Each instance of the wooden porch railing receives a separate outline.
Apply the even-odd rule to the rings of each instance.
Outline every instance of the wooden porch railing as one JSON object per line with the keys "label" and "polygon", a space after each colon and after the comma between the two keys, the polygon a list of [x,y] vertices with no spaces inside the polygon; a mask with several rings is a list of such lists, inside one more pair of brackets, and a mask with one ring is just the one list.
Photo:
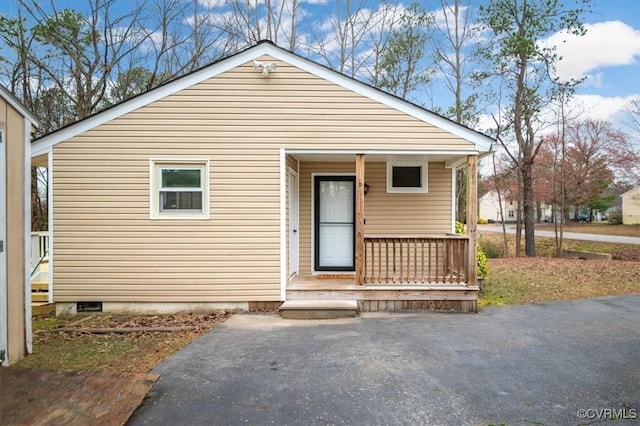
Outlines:
{"label": "wooden porch railing", "polygon": [[364,273],[365,284],[413,284],[436,283],[457,283],[466,284],[468,280],[468,237],[463,235],[449,235],[445,236],[365,236]]}

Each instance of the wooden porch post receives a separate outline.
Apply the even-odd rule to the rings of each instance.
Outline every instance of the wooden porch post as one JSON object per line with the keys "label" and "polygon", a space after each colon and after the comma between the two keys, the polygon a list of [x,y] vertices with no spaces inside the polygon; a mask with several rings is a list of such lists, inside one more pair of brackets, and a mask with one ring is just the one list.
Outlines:
{"label": "wooden porch post", "polygon": [[365,182],[364,178],[365,174],[365,165],[364,154],[356,154],[356,203],[355,210],[356,214],[355,229],[355,273],[356,285],[364,285],[364,188]]}
{"label": "wooden porch post", "polygon": [[473,286],[477,285],[476,233],[477,231],[477,205],[478,201],[477,192],[477,163],[478,157],[470,154],[467,158],[467,209],[466,216],[467,234],[469,238],[468,257],[468,269],[467,273],[469,286]]}

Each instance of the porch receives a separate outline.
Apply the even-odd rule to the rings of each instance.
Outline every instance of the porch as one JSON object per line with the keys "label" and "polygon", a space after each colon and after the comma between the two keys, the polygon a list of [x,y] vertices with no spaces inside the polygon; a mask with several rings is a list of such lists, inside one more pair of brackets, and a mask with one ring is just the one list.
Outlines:
{"label": "porch", "polygon": [[[413,155],[355,154],[325,155],[297,153],[285,156],[288,170],[286,205],[287,280],[283,288],[283,311],[305,309],[323,311],[331,309],[343,310],[355,304],[357,311],[392,311],[427,310],[476,312],[477,291],[475,230],[476,226],[476,155]],[[464,166],[469,170],[467,204],[472,213],[467,215],[467,235],[454,235],[455,183],[456,169]],[[415,171],[415,183],[399,190],[392,188],[391,175],[396,164]],[[334,303],[344,301],[344,306]]]}
{"label": "porch", "polygon": [[[305,309],[305,304],[297,301],[308,301],[306,308],[319,310],[345,309],[341,306],[331,307],[335,301],[357,301],[357,310],[361,312],[431,310],[443,311],[476,312],[477,285],[469,285],[467,261],[468,257],[469,237],[462,235],[447,235],[443,236],[364,236],[364,284],[357,285],[355,273],[341,273],[295,276],[287,283],[286,300],[295,301],[293,310]],[[288,306],[286,301],[283,309],[287,310]],[[331,302],[323,305],[323,301]]]}

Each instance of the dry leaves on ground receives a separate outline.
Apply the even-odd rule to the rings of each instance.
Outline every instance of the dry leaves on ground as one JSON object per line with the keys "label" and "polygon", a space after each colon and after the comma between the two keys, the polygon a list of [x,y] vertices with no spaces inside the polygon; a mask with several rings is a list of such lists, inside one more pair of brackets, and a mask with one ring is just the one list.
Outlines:
{"label": "dry leaves on ground", "polygon": [[491,272],[485,286],[484,305],[513,303],[520,304],[627,294],[640,292],[640,263],[632,261],[615,261],[545,258],[511,258],[507,259],[490,259],[489,264]]}
{"label": "dry leaves on ground", "polygon": [[[64,319],[57,318],[52,309],[34,312],[33,354],[20,362],[17,366],[58,370],[101,370],[134,373],[147,372],[174,352],[230,317],[232,312],[202,313],[185,313],[158,315],[117,315],[98,313]],[[92,328],[138,328],[142,330],[124,334],[93,334],[85,331]],[[195,327],[189,330],[166,332],[152,331],[159,327]],[[75,332],[60,332],[59,328],[78,328]]]}

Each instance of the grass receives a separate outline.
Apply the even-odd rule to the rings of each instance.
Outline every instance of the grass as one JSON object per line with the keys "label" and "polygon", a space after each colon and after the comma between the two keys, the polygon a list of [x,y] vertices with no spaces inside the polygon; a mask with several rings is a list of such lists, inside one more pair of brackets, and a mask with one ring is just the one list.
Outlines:
{"label": "grass", "polygon": [[631,261],[615,261],[545,258],[511,258],[507,259],[489,259],[490,274],[484,284],[484,293],[479,300],[479,307],[513,304],[524,304],[628,294],[640,292],[640,263]]}
{"label": "grass", "polygon": [[[640,292],[640,245],[607,243],[601,242],[570,240],[564,239],[563,248],[612,254],[613,261],[603,261],[556,258],[555,238],[536,237],[536,258],[514,258],[515,250],[515,235],[509,234],[507,238],[510,258],[504,258],[503,235],[499,233],[484,232],[480,229],[479,242],[489,259],[489,275],[484,284],[484,293],[479,300],[478,307],[513,304],[539,303],[553,301],[627,294]],[[566,231],[573,232],[608,233],[612,235],[622,235],[633,236],[640,231],[640,226],[597,224],[568,224]],[[524,252],[524,236],[521,243],[522,254]],[[553,229],[553,224],[541,225]]]}
{"label": "grass", "polygon": [[[565,239],[562,246],[567,249],[581,250],[612,254],[613,260],[640,261],[640,245],[610,243],[589,241],[571,240]],[[481,246],[489,258],[500,258],[505,257],[503,245],[503,236],[501,233],[489,232],[484,232],[480,229],[478,240]],[[555,257],[556,253],[555,238],[536,237],[536,255],[539,257]],[[515,234],[508,234],[507,238],[509,249],[509,255],[514,257],[515,251]],[[521,242],[522,253],[524,253],[524,235]]]}
{"label": "grass", "polygon": [[[122,316],[103,314],[86,315],[73,318],[59,318],[55,316],[55,309],[53,305],[33,307],[33,353],[10,368],[36,368],[54,370],[94,371],[101,370],[131,373],[139,373],[146,372],[173,353],[222,321],[228,318],[229,314],[194,314],[188,313],[172,315],[144,316]],[[129,327],[182,326],[195,326],[197,330],[166,333],[162,332],[141,332],[122,334],[92,334],[84,332],[62,333],[55,329],[62,327],[97,327],[102,328]]]}
{"label": "grass", "polygon": [[[640,237],[640,225],[615,225],[604,222],[597,222],[593,223],[574,223],[564,224],[564,232],[572,232],[596,234],[601,234],[621,236]],[[553,231],[555,225],[546,223],[542,224],[536,224],[536,229],[542,230]]]}

